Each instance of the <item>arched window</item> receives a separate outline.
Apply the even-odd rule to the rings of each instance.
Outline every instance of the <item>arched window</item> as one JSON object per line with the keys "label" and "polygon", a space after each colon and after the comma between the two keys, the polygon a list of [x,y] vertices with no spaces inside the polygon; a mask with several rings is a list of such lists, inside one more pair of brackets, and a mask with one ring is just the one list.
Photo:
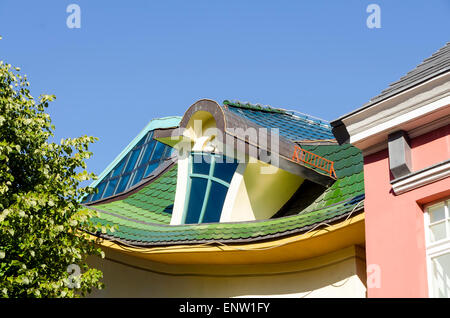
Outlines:
{"label": "arched window", "polygon": [[182,223],[187,224],[204,223],[219,222],[226,195],[232,178],[236,170],[238,163],[236,159],[213,153],[192,153],[189,159],[189,177],[183,215]]}

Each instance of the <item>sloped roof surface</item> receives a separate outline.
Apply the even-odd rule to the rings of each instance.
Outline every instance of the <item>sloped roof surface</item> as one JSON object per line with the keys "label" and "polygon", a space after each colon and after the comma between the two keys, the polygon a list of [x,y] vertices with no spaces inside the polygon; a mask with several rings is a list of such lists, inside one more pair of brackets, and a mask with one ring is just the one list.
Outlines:
{"label": "sloped roof surface", "polygon": [[370,100],[369,104],[372,104],[389,97],[438,75],[450,70],[450,41],[447,44],[422,62],[415,68],[409,72],[399,80],[390,84],[389,87],[382,91],[381,93]]}
{"label": "sloped roof surface", "polygon": [[331,124],[334,126],[338,126],[342,119],[347,117],[364,109],[393,96],[413,87],[442,74],[447,73],[450,69],[450,42],[448,42],[443,47],[426,59],[416,67],[398,80],[398,81],[392,83],[378,95],[374,97],[368,102],[359,108],[334,120]]}
{"label": "sloped roof surface", "polygon": [[309,116],[297,114],[285,110],[268,107],[264,107],[259,105],[254,105],[249,103],[231,102],[226,100],[224,103],[224,107],[233,112],[254,122],[263,127],[270,128],[278,128],[280,135],[294,142],[308,140],[335,140],[329,124],[321,120]]}

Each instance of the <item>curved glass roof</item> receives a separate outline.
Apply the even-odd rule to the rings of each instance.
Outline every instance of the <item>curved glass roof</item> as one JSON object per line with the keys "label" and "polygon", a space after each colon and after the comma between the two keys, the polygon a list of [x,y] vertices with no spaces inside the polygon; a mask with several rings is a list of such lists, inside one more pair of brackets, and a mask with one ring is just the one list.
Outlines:
{"label": "curved glass roof", "polygon": [[99,179],[90,186],[98,189],[98,193],[90,195],[83,200],[83,204],[107,198],[114,195],[124,192],[152,173],[157,167],[174,154],[175,149],[158,141],[153,139],[153,130],[159,128],[177,127],[181,117],[170,117],[153,121],[137,136],[99,177]]}

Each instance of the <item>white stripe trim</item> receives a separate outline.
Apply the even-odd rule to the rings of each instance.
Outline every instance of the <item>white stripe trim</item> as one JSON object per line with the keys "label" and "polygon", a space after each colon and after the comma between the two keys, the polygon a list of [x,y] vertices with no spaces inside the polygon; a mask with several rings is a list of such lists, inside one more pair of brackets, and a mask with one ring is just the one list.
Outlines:
{"label": "white stripe trim", "polygon": [[350,143],[353,144],[359,142],[372,136],[388,130],[398,126],[402,124],[413,120],[435,111],[450,104],[450,95],[425,105],[419,108],[403,114],[369,129],[365,130],[350,137]]}
{"label": "white stripe trim", "polygon": [[392,183],[393,190],[396,195],[398,195],[406,192],[426,185],[439,180],[446,178],[450,176],[450,162],[445,162],[443,164],[426,169],[417,173],[412,173],[409,177],[403,178],[397,181],[395,179]]}

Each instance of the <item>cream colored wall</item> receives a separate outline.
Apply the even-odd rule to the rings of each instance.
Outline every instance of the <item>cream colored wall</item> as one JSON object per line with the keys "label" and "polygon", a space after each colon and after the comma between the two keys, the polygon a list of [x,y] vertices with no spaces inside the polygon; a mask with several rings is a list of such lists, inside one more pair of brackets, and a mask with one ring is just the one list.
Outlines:
{"label": "cream colored wall", "polygon": [[[271,217],[289,200],[299,187],[303,183],[304,179],[281,169],[275,169],[276,173],[266,174],[261,173],[262,169],[267,168],[269,165],[259,161],[254,161],[247,164],[244,172],[238,183],[232,184],[233,187],[238,187],[233,203],[230,200],[231,207],[226,205],[224,209],[231,210],[227,213],[228,219],[221,219],[221,222],[227,221],[231,222],[257,220],[267,219]],[[233,191],[231,186],[229,191]]]}
{"label": "cream colored wall", "polygon": [[108,259],[90,258],[89,263],[103,271],[106,288],[100,291],[94,291],[89,297],[244,297],[366,297],[365,278],[365,265],[363,253],[359,248],[352,246],[342,250],[308,260],[278,264],[250,265],[173,265],[151,262],[147,260],[125,255],[114,250],[107,250],[106,255]]}
{"label": "cream colored wall", "polygon": [[183,216],[184,205],[187,189],[188,172],[189,166],[189,161],[188,157],[178,159],[177,174],[177,180],[175,197],[171,220],[170,224],[173,225],[181,224]]}

